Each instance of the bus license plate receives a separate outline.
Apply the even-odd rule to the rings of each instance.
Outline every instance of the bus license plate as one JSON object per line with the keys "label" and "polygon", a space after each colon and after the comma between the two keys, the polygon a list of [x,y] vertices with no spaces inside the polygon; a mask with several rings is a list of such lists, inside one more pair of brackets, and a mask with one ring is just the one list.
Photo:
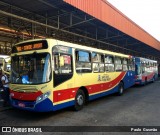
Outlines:
{"label": "bus license plate", "polygon": [[25,107],[25,104],[23,103],[18,103],[18,106],[21,107]]}

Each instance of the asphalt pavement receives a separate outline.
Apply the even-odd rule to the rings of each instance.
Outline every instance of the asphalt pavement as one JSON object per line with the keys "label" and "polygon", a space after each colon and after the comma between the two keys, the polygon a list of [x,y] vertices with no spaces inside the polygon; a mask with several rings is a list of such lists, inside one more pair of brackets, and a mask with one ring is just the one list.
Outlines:
{"label": "asphalt pavement", "polygon": [[[30,127],[34,127],[38,126],[44,128],[49,128],[45,130],[53,130],[48,134],[52,135],[55,130],[65,130],[63,129],[73,130],[80,127],[79,132],[82,127],[85,131],[91,129],[92,131],[96,130],[99,131],[99,128],[113,128],[112,132],[114,132],[114,130],[118,130],[118,127],[128,129],[127,126],[132,128],[137,127],[136,130],[141,126],[143,127],[147,126],[151,126],[154,128],[158,128],[158,132],[151,133],[154,135],[158,135],[160,132],[160,117],[159,119],[160,111],[160,80],[158,80],[153,83],[150,83],[144,86],[134,86],[126,90],[122,96],[118,96],[115,94],[109,95],[90,102],[81,110],[76,112],[69,108],[66,108],[55,112],[45,113],[40,113],[30,112],[22,110],[12,108],[8,109],[3,109],[3,111],[0,111],[0,126],[21,126],[25,128]],[[143,133],[139,131],[139,134],[152,134],[149,132]],[[117,135],[123,135],[126,133],[121,132]],[[101,134],[106,134],[106,132],[101,132]],[[137,133],[135,132],[131,134],[137,135]],[[91,135],[97,134],[96,132]],[[116,134],[117,133],[112,133],[112,135]],[[111,135],[110,133],[107,134]],[[132,133],[128,133],[129,134],[129,135]],[[71,133],[66,133],[69,134]]]}
{"label": "asphalt pavement", "polygon": [[3,107],[3,104],[4,100],[2,98],[2,92],[3,92],[0,88],[0,111],[4,111],[5,110],[13,108],[10,106]]}

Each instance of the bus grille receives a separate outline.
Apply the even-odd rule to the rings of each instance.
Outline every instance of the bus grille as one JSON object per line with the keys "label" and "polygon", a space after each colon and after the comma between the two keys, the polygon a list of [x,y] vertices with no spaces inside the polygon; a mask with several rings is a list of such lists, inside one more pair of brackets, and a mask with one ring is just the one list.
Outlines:
{"label": "bus grille", "polygon": [[12,86],[11,89],[12,90],[19,92],[37,92],[39,90],[34,86],[24,86],[26,87],[22,86]]}

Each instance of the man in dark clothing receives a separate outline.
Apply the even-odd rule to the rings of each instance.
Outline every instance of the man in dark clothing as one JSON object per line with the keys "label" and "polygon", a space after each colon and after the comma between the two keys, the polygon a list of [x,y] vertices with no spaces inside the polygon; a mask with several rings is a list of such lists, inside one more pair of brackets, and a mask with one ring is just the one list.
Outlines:
{"label": "man in dark clothing", "polygon": [[4,73],[4,76],[1,69],[0,72],[0,80],[1,78],[0,82],[1,80],[3,87],[3,92],[2,97],[4,101],[3,104],[4,107],[9,105],[9,82],[8,78]]}

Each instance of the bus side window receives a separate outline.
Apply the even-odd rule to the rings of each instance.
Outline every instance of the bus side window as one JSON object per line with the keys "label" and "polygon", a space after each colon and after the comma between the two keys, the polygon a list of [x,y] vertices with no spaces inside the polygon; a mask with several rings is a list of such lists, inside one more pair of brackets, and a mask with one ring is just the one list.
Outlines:
{"label": "bus side window", "polygon": [[128,59],[128,70],[132,71],[130,70],[135,71],[135,67],[133,61],[133,59]]}
{"label": "bus side window", "polygon": [[70,55],[66,54],[60,54],[59,52],[59,55],[54,55],[54,66],[55,74],[65,74],[72,73],[72,63],[71,65],[72,60]]}
{"label": "bus side window", "polygon": [[115,57],[115,71],[122,71],[122,58],[120,57]]}
{"label": "bus side window", "polygon": [[54,55],[53,60],[54,60],[54,64],[53,69],[54,67],[53,72],[54,70],[56,74],[58,74],[58,70],[59,64],[58,59],[58,55]]}
{"label": "bus side window", "polygon": [[128,59],[124,58],[123,61],[123,71],[128,71]]}
{"label": "bus side window", "polygon": [[100,72],[104,72],[105,67],[104,64],[104,55],[100,55]]}
{"label": "bus side window", "polygon": [[92,60],[93,72],[104,72],[104,55],[103,54],[99,54],[94,52],[92,54]]}
{"label": "bus side window", "polygon": [[145,73],[146,67],[146,62],[145,61],[141,61],[141,72],[142,74]]}
{"label": "bus side window", "polygon": [[76,50],[75,54],[76,56],[76,72],[78,73],[82,73],[80,72],[85,73],[92,72],[91,65],[91,56],[90,52],[81,50]]}
{"label": "bus side window", "polygon": [[114,56],[109,55],[105,55],[105,71],[108,72],[114,72]]}

